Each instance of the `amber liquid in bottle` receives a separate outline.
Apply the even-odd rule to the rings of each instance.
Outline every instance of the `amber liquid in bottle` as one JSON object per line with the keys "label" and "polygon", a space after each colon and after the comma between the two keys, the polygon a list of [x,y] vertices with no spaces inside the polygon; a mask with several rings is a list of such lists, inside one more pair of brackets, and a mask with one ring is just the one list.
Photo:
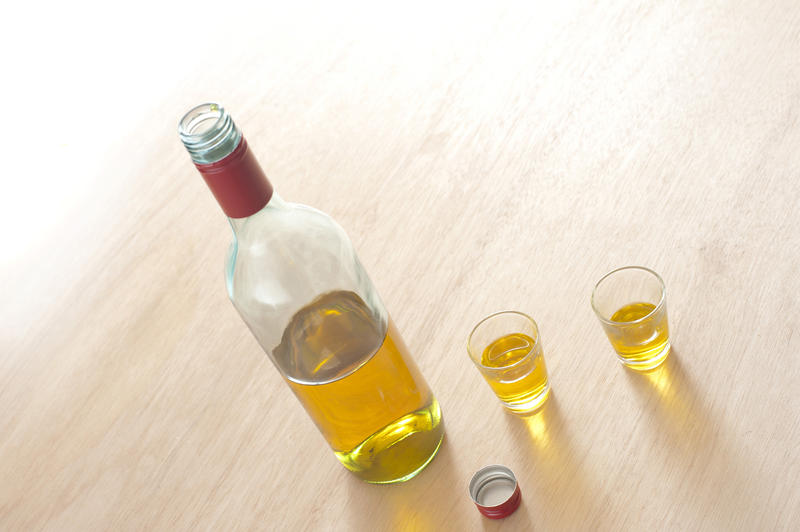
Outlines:
{"label": "amber liquid in bottle", "polygon": [[383,325],[360,297],[352,291],[335,291],[324,294],[296,313],[285,330],[280,344],[273,352],[280,366],[291,370],[286,380],[344,466],[364,480],[376,483],[399,482],[415,476],[434,457],[443,437],[443,425],[439,406],[409,354],[391,319]]}

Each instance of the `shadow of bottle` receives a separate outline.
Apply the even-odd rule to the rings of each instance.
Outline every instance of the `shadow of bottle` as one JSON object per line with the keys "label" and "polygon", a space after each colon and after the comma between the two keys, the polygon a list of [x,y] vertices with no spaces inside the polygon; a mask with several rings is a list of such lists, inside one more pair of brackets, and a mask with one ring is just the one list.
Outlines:
{"label": "shadow of bottle", "polygon": [[766,481],[735,445],[735,439],[720,419],[701,397],[695,384],[681,363],[681,358],[674,348],[663,365],[650,372],[642,373],[626,370],[627,380],[642,402],[643,419],[650,419],[655,441],[654,450],[681,476],[664,490],[672,490],[671,498],[675,504],[689,505],[695,511],[693,524],[699,528],[727,529],[758,528],[759,523],[757,514],[758,494]]}

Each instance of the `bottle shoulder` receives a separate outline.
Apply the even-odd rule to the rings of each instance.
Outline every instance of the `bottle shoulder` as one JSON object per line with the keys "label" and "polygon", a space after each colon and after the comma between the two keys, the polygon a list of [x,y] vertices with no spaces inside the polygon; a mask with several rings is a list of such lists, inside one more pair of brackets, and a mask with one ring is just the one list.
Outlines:
{"label": "bottle shoulder", "polygon": [[329,245],[335,242],[351,246],[350,240],[343,228],[332,218],[322,211],[302,204],[282,203],[278,208],[268,207],[250,217],[233,230],[240,250],[246,250],[252,247],[258,248],[267,244],[283,241],[284,245],[299,246],[312,246]]}
{"label": "bottle shoulder", "polygon": [[[375,289],[360,262],[346,233],[329,215],[311,207],[281,202],[278,207],[264,210],[248,220],[234,224],[234,240],[231,244],[225,270],[229,297],[263,348],[287,377],[303,380],[302,373],[287,361],[294,360],[275,350],[283,343],[287,328],[292,323],[304,324],[320,313],[307,311],[329,301],[335,301],[336,312],[356,315],[354,311],[340,302],[346,300],[361,301],[379,336],[385,333],[388,322],[388,315]],[[352,359],[345,366],[352,367]]]}
{"label": "bottle shoulder", "polygon": [[[277,208],[266,208],[234,228],[234,239],[229,249],[225,272],[229,296],[240,311],[249,312],[255,308],[296,309],[322,294],[335,290],[353,291],[374,307],[382,307],[347,235],[340,225],[322,211],[303,205],[283,203]],[[386,311],[376,309],[381,316]]]}

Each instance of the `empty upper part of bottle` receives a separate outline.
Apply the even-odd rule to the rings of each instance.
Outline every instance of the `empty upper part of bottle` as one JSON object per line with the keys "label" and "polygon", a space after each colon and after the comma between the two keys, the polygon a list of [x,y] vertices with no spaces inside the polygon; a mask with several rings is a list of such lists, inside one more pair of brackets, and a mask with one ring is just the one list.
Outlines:
{"label": "empty upper part of bottle", "polygon": [[[234,234],[225,268],[228,296],[263,348],[286,377],[296,382],[321,383],[348,374],[364,363],[364,350],[356,357],[347,341],[336,345],[322,345],[313,353],[293,349],[299,338],[295,334],[285,335],[290,322],[305,324],[299,335],[308,335],[315,327],[314,317],[302,313],[304,308],[329,301],[338,301],[325,315],[340,312],[361,318],[342,322],[362,324],[359,342],[365,342],[363,331],[374,329],[376,351],[388,327],[388,315],[377,293],[362,266],[345,231],[330,217],[317,209],[284,201],[276,194],[239,129],[223,107],[212,102],[191,109],[180,122],[179,134],[193,161],[229,219]],[[342,298],[332,298],[331,294],[347,294]],[[328,320],[322,330],[328,328],[333,321]]]}

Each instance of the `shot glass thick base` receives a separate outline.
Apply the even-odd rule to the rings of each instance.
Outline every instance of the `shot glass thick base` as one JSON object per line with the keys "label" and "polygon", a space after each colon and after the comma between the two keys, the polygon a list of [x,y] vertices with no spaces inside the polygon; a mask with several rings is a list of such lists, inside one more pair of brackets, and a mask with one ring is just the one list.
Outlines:
{"label": "shot glass thick base", "polygon": [[660,366],[666,359],[670,351],[671,346],[668,341],[661,349],[657,351],[650,357],[643,359],[632,360],[617,354],[619,361],[625,366],[635,371],[642,372],[650,371]]}
{"label": "shot glass thick base", "polygon": [[541,392],[532,397],[525,397],[523,400],[512,403],[500,400],[505,408],[515,414],[524,415],[530,414],[542,407],[549,395],[550,389],[549,381]]}

